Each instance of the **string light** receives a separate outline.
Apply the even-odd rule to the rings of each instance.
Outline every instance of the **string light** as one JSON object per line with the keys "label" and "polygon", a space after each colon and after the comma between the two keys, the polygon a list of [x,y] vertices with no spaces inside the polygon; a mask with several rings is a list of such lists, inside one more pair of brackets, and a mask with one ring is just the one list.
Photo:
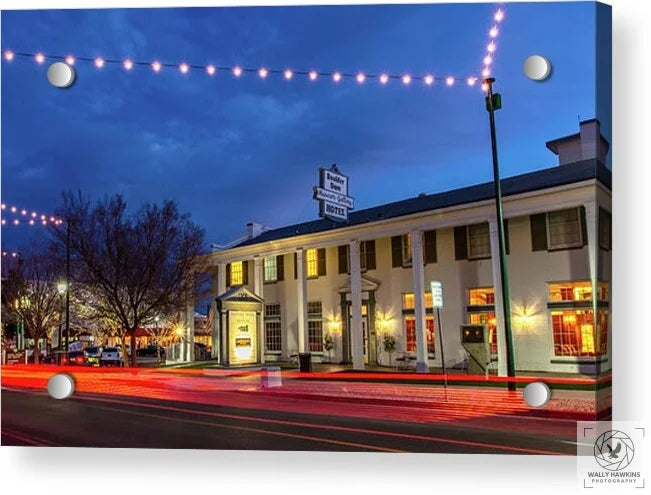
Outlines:
{"label": "string light", "polygon": [[[50,224],[55,225],[60,225],[64,223],[62,219],[52,215],[40,214],[38,212],[29,210],[24,208],[19,208],[15,206],[9,206],[5,203],[1,203],[0,208],[3,212],[7,211],[11,214],[26,217],[25,225],[26,224],[31,226],[36,225],[39,219],[44,226]],[[10,225],[18,226],[23,224],[19,218],[15,218],[7,220],[6,218],[1,218],[1,226]]]}
{"label": "string light", "polygon": [[18,257],[20,256],[18,252],[16,252],[2,251],[2,257],[5,257],[10,256],[14,258]]}
{"label": "string light", "polygon": [[[230,67],[211,65],[197,65],[184,62],[177,64],[165,63],[155,60],[151,62],[135,61],[128,58],[121,60],[109,59],[101,57],[89,58],[81,57],[50,55],[45,55],[41,53],[22,53],[5,50],[2,57],[9,62],[18,57],[33,57],[37,63],[42,64],[48,59],[57,60],[63,60],[70,65],[83,61],[90,61],[98,69],[103,69],[109,64],[120,64],[127,71],[132,71],[138,66],[149,66],[155,74],[162,71],[163,67],[177,67],[182,74],[188,74],[191,68],[197,68],[204,69],[209,76],[213,76],[220,70],[230,71],[238,79],[246,72],[256,73],[262,79],[268,78],[273,74],[281,74],[283,79],[288,81],[299,75],[306,76],[311,81],[316,81],[321,76],[330,76],[335,83],[341,82],[345,79],[352,79],[361,84],[365,83],[370,79],[377,79],[382,85],[386,85],[390,79],[400,79],[404,85],[408,85],[417,80],[422,80],[425,85],[432,86],[437,79],[443,81],[447,78],[434,77],[430,74],[419,75],[405,74],[400,75],[387,73],[373,74],[359,72],[355,73],[348,73],[339,71],[329,72],[319,72],[315,70],[305,71],[295,71],[289,68],[281,70],[264,67],[254,69],[237,65]],[[454,77],[455,82],[468,80],[468,77]]]}
{"label": "string light", "polygon": [[[486,47],[487,53],[483,59],[483,69],[481,73],[483,78],[488,78],[491,74],[490,66],[494,61],[494,57],[497,47],[496,40],[500,32],[497,24],[501,23],[504,19],[505,15],[504,11],[500,5],[495,13],[494,12],[493,18],[496,24],[492,25],[488,32],[489,38],[489,42]],[[482,91],[487,92],[489,85],[483,82],[481,86]],[[467,82],[470,86],[470,77]]]}
{"label": "string light", "polygon": [[[254,68],[235,66],[198,65],[185,62],[175,64],[171,63],[162,63],[156,60],[150,62],[127,59],[121,60],[99,57],[92,58],[54,55],[46,55],[40,52],[36,53],[21,53],[6,49],[3,53],[3,58],[8,62],[14,61],[16,57],[33,57],[37,64],[42,64],[48,59],[63,60],[69,65],[73,65],[77,61],[89,61],[98,69],[102,69],[108,64],[121,64],[126,71],[131,71],[137,66],[150,66],[154,73],[160,73],[163,67],[177,67],[182,74],[187,74],[191,68],[204,69],[209,76],[214,76],[219,70],[230,71],[238,79],[246,72],[257,73],[262,80],[273,74],[281,74],[286,81],[292,80],[295,75],[307,76],[310,81],[315,81],[321,76],[330,76],[333,82],[339,83],[346,79],[353,79],[359,84],[364,84],[368,79],[377,78],[381,85],[386,85],[390,79],[400,80],[404,86],[408,86],[414,81],[422,81],[426,86],[431,86],[437,81],[445,81],[448,87],[460,81],[466,81],[468,86],[474,86],[478,79],[476,75],[461,77],[448,76],[444,78],[434,76],[430,74],[421,75],[403,74],[386,74],[349,73],[336,71],[331,72],[303,71],[294,71],[287,68],[283,70],[264,67],[260,68]],[[490,66],[494,60],[494,54],[497,48],[496,40],[500,32],[499,24],[504,20],[505,16],[501,3],[493,15],[492,23],[488,30],[489,42],[486,46],[488,54],[483,57],[483,69],[480,74],[485,78],[491,74]],[[487,85],[481,84],[482,90]]]}

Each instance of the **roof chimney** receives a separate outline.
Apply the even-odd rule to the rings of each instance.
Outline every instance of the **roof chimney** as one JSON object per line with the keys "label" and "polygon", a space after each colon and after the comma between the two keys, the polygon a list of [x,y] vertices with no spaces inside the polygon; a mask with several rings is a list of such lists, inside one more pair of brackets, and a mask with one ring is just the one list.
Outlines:
{"label": "roof chimney", "polygon": [[605,164],[607,154],[609,150],[609,144],[600,132],[600,122],[595,118],[580,122],[580,129],[579,133],[548,141],[545,146],[558,156],[559,162],[559,166],[563,166],[589,159],[596,159]]}
{"label": "roof chimney", "polygon": [[260,235],[264,230],[264,226],[255,222],[248,222],[247,225],[247,238],[250,239],[254,238]]}

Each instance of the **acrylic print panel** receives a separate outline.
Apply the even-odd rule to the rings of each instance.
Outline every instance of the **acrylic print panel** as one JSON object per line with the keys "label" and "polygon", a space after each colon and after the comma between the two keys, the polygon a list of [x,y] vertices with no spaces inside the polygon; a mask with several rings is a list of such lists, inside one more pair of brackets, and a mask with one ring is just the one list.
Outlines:
{"label": "acrylic print panel", "polygon": [[576,422],[610,418],[611,348],[611,197],[610,8],[599,3],[553,3],[6,11],[2,15],[2,445],[537,454],[575,454]]}

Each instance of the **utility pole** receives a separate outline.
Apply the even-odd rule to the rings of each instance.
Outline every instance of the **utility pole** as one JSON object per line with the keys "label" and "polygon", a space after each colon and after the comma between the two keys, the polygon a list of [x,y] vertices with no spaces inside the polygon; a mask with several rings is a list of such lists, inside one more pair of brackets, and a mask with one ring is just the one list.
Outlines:
{"label": "utility pole", "polygon": [[[498,233],[500,275],[501,273],[502,305],[505,331],[507,374],[509,378],[515,378],[515,364],[513,340],[511,324],[510,297],[508,279],[508,273],[506,261],[506,249],[503,220],[501,187],[499,171],[495,119],[494,112],[502,107],[500,94],[493,93],[492,86],[496,79],[488,77],[484,82],[487,91],[486,102],[486,108],[489,114],[490,124],[492,154],[496,210]],[[516,391],[515,381],[508,380],[508,390]]]}

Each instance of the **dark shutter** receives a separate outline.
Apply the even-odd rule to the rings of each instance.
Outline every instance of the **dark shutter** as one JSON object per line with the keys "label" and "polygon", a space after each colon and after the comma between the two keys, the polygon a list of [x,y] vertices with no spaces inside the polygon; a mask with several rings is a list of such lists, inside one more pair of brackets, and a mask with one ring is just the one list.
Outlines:
{"label": "dark shutter", "polygon": [[586,219],[585,207],[581,205],[579,213],[581,224],[581,228],[583,243],[584,246],[588,244],[588,237]]}
{"label": "dark shutter", "polygon": [[226,287],[230,287],[231,285],[231,265],[229,262],[226,266]]}
{"label": "dark shutter", "polygon": [[366,242],[366,270],[372,270],[376,269],[376,262],[375,241],[371,240]]}
{"label": "dark shutter", "polygon": [[547,250],[547,236],[546,213],[530,215],[531,242],[532,246],[532,251],[538,251]]}
{"label": "dark shutter", "polygon": [[348,273],[348,245],[338,246],[338,274],[344,274]]}
{"label": "dark shutter", "polygon": [[248,261],[243,261],[242,263],[243,279],[242,277],[243,285],[248,285],[249,281],[249,273]]}
{"label": "dark shutter", "polygon": [[510,250],[509,231],[509,223],[508,219],[504,219],[503,222],[503,229],[504,233],[505,243],[506,254],[510,254]]}
{"label": "dark shutter", "polygon": [[277,280],[278,281],[283,281],[284,279],[284,255],[278,255],[276,258]]}
{"label": "dark shutter", "polygon": [[460,260],[468,258],[467,241],[467,226],[462,226],[460,227],[455,227],[454,230],[455,256],[455,260]]}
{"label": "dark shutter", "polygon": [[326,274],[326,249],[324,248],[319,248],[317,251],[317,262],[318,260],[317,268],[318,270],[317,275],[320,276],[325,276]]}
{"label": "dark shutter", "polygon": [[436,233],[435,229],[430,231],[424,231],[424,260],[425,264],[430,263],[437,263],[437,246]]}
{"label": "dark shutter", "polygon": [[[599,245],[601,249],[610,250],[612,247],[612,217],[611,213],[604,209],[600,207],[599,210]],[[608,236],[609,237],[605,238],[604,227],[604,223],[607,223],[608,229]]]}
{"label": "dark shutter", "polygon": [[392,260],[392,267],[402,267],[402,236],[395,236],[391,238]]}
{"label": "dark shutter", "polygon": [[297,254],[295,251],[293,256],[294,266],[294,279],[297,279]]}

